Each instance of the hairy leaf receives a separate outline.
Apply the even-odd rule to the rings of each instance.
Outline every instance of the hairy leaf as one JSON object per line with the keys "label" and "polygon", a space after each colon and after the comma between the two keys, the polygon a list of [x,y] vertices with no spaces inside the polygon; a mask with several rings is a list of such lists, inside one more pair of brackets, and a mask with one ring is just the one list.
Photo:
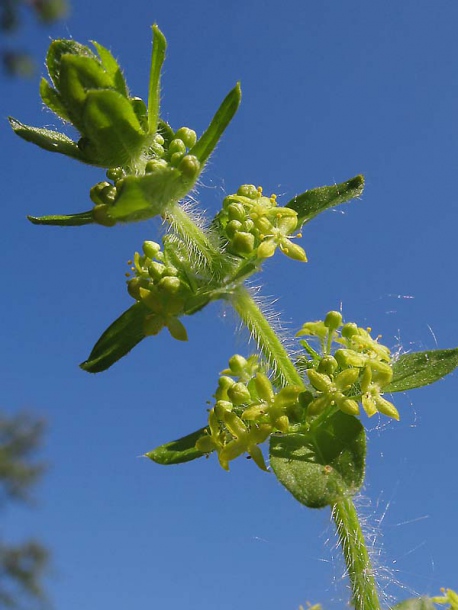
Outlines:
{"label": "hairy leaf", "polygon": [[94,223],[92,210],[86,212],[67,215],[51,215],[39,217],[27,216],[28,220],[37,225],[69,226],[79,226]]}
{"label": "hairy leaf", "polygon": [[390,384],[383,389],[384,392],[397,392],[409,390],[431,384],[452,372],[458,365],[458,348],[453,349],[435,350],[405,354],[401,356],[393,365],[393,378]]}
{"label": "hairy leaf", "polygon": [[298,215],[298,226],[309,221],[316,216],[327,209],[331,208],[348,201],[361,195],[364,187],[364,178],[361,174],[347,181],[330,186],[325,186],[312,189],[294,197],[286,206],[296,211]]}
{"label": "hairy leaf", "polygon": [[91,373],[95,373],[103,371],[107,369],[124,356],[143,339],[145,335],[143,326],[145,317],[150,311],[143,303],[137,302],[125,312],[114,322],[110,326],[102,335],[95,345],[88,359],[80,365],[83,370]]}
{"label": "hairy leaf", "polygon": [[364,428],[358,419],[338,411],[330,417],[313,433],[272,436],[270,442],[270,464],[277,478],[299,502],[311,508],[320,508],[333,504],[343,497],[356,493],[362,484],[364,478],[365,466],[366,440]]}
{"label": "hairy leaf", "polygon": [[177,440],[162,445],[145,454],[146,457],[159,464],[166,465],[180,464],[186,462],[202,457],[207,454],[202,453],[195,448],[196,443],[198,439],[207,434],[207,428],[202,428],[194,432]]}

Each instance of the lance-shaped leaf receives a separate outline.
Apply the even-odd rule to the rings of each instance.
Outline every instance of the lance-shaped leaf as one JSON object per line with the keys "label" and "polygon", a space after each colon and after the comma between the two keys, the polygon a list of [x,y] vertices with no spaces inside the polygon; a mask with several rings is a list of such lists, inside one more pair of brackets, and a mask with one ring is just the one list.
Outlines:
{"label": "lance-shaped leaf", "polygon": [[111,77],[113,83],[117,91],[126,97],[128,97],[128,88],[120,67],[110,51],[95,41],[91,41],[97,51],[103,66],[106,71]]}
{"label": "lance-shaped leaf", "polygon": [[93,214],[92,210],[86,212],[67,215],[51,215],[39,217],[27,216],[28,220],[37,225],[64,226],[79,226],[94,223]]}
{"label": "lance-shaped leaf", "polygon": [[148,113],[149,133],[156,133],[159,118],[160,96],[160,78],[162,65],[164,61],[167,44],[164,36],[156,24],[152,26],[153,34],[153,45],[151,61],[149,85],[148,106]]}
{"label": "lance-shaped leaf", "polygon": [[294,197],[285,207],[291,208],[297,212],[298,216],[298,227],[309,221],[320,213],[352,199],[358,197],[362,194],[364,186],[364,179],[362,175],[358,175],[348,181],[330,186],[325,186],[312,189]]}
{"label": "lance-shaped leaf", "polygon": [[239,106],[241,99],[241,91],[240,82],[232,89],[222,103],[212,120],[209,126],[190,151],[190,154],[195,155],[203,166],[213,151],[226,128],[235,114]]}
{"label": "lance-shaped leaf", "polygon": [[390,609],[392,610],[436,610],[435,604],[427,597],[420,597],[406,600],[397,604]]}
{"label": "lance-shaped leaf", "polygon": [[298,433],[270,437],[270,464],[277,478],[299,502],[311,508],[320,508],[333,504],[343,497],[355,494],[363,483],[365,470],[366,439],[364,428],[358,419],[338,411],[330,417],[313,433],[302,434]]}
{"label": "lance-shaped leaf", "polygon": [[383,392],[396,392],[405,391],[431,384],[452,372],[458,365],[458,348],[453,349],[435,350],[405,354],[399,357],[399,359],[393,363],[393,378],[389,385],[383,388]]}
{"label": "lance-shaped leaf", "polygon": [[208,455],[197,450],[195,446],[197,441],[202,437],[208,435],[207,428],[201,428],[195,432],[179,439],[160,446],[145,454],[146,457],[159,464],[164,465],[173,465],[191,461],[198,458]]}
{"label": "lance-shaped leaf", "polygon": [[95,373],[103,371],[107,369],[124,356],[146,336],[144,332],[144,323],[145,317],[150,311],[143,303],[138,302],[125,312],[114,322],[110,326],[102,335],[95,345],[88,359],[80,365],[83,370],[91,373]]}
{"label": "lance-shaped leaf", "polygon": [[77,144],[65,135],[58,132],[46,129],[33,127],[25,125],[10,116],[9,121],[14,132],[23,139],[51,152],[56,152],[76,159],[83,162],[87,162],[84,154],[80,149]]}
{"label": "lance-shaped leaf", "polygon": [[61,66],[62,57],[69,54],[77,56],[84,56],[94,58],[96,57],[94,53],[88,47],[70,39],[58,39],[53,41],[52,41],[48,50],[46,60],[46,64],[50,78],[55,87],[58,88],[59,86]]}

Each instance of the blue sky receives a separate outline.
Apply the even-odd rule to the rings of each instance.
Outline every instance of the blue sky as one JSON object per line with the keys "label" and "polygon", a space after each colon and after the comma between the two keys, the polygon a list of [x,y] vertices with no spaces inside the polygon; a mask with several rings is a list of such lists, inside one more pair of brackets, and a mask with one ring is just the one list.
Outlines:
{"label": "blue sky", "polygon": [[[226,474],[212,458],[177,467],[161,467],[139,457],[149,449],[201,427],[219,373],[234,352],[249,353],[233,314],[216,303],[188,320],[189,344],[178,344],[165,333],[144,342],[108,372],[92,376],[77,368],[105,327],[132,303],[123,285],[126,262],[145,239],[155,239],[159,228],[155,221],[108,230],[100,226],[68,229],[32,226],[24,216],[89,210],[88,188],[103,178],[103,172],[39,150],[10,133],[5,117],[11,114],[27,124],[58,126],[58,121],[40,107],[37,79],[27,82],[2,82],[1,114],[3,211],[2,387],[1,406],[11,412],[25,408],[49,421],[43,456],[50,469],[36,493],[37,506],[32,510],[15,507],[5,514],[4,531],[12,541],[32,534],[47,543],[54,553],[47,587],[55,608],[70,610],[196,608],[200,610],[297,609],[300,604],[321,602],[327,610],[341,609],[349,598],[328,510],[312,511],[298,505],[276,479],[240,458]],[[255,183],[284,202],[308,188],[339,182],[363,172],[367,185],[362,199],[320,216],[305,229],[302,242],[310,259],[306,266],[279,256],[267,264],[259,281],[292,336],[305,320],[321,319],[328,310],[342,308],[346,320],[372,326],[389,347],[410,351],[458,346],[456,258],[458,139],[457,3],[453,1],[406,0],[397,2],[267,0],[131,2],[79,0],[66,22],[53,27],[50,36],[99,41],[111,49],[122,65],[132,93],[146,98],[151,43],[149,26],[157,21],[169,43],[163,80],[162,115],[176,128],[185,124],[202,133],[225,94],[240,80],[243,91],[242,106],[208,166],[197,195],[204,209],[215,214],[225,193],[235,192],[240,184]],[[367,481],[359,502],[369,533],[375,535],[375,561],[385,593],[399,600],[415,593],[437,593],[440,586],[456,587],[457,508],[456,448],[458,378],[456,374],[433,386],[395,397],[402,422],[370,421]],[[49,34],[26,25],[21,41],[43,59]]]}

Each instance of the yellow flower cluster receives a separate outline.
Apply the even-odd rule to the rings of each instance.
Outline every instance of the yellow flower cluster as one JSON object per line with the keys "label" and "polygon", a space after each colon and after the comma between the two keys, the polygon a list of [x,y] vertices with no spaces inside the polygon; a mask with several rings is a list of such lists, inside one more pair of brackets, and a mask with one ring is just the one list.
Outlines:
{"label": "yellow flower cluster", "polygon": [[[321,355],[314,351],[305,340],[302,343],[311,358],[306,360],[308,380],[317,392],[316,397],[309,403],[308,410],[309,415],[317,415],[329,406],[335,406],[347,414],[359,415],[359,403],[369,417],[378,412],[399,421],[399,414],[394,405],[382,396],[382,389],[391,382],[393,374],[390,351],[386,346],[382,345],[370,335],[370,329],[364,329],[353,323],[342,324],[342,315],[338,312],[333,311],[328,313],[324,321],[309,322],[304,324],[298,336],[309,336],[318,338],[321,348]],[[331,354],[334,344],[340,347]]]}

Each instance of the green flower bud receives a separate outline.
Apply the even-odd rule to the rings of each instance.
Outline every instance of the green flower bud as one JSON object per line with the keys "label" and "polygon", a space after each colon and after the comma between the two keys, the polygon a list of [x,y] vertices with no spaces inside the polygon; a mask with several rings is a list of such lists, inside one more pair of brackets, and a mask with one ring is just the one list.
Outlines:
{"label": "green flower bud", "polygon": [[347,349],[338,349],[334,354],[334,356],[340,366],[344,368],[349,367],[358,367],[360,368],[365,366],[368,359],[366,355],[357,353],[353,350]]}
{"label": "green flower bud", "polygon": [[349,415],[357,416],[359,413],[359,408],[358,404],[355,400],[348,398],[346,398],[338,402],[338,406],[341,411]]}
{"label": "green flower bud", "polygon": [[301,392],[301,388],[298,386],[287,386],[279,391],[275,398],[275,406],[283,409],[288,408],[292,406],[297,403],[298,397]]}
{"label": "green flower bud", "polygon": [[317,415],[323,411],[331,404],[329,398],[326,396],[320,396],[312,401],[308,406],[308,410],[307,411],[308,415],[312,415],[313,416]]}
{"label": "green flower bud", "polygon": [[248,218],[242,224],[242,228],[241,230],[248,233],[252,233],[255,227],[254,221]]}
{"label": "green flower bud", "polygon": [[170,164],[175,167],[177,167],[181,161],[183,157],[183,153],[177,152],[175,153],[173,153],[170,158]]}
{"label": "green flower bud", "polygon": [[158,284],[158,288],[166,293],[171,295],[175,294],[180,291],[181,285],[181,280],[177,277],[170,276],[166,276],[161,279]]}
{"label": "green flower bud", "polygon": [[96,204],[103,204],[110,203],[106,199],[106,193],[107,193],[106,189],[114,188],[112,184],[106,181],[95,184],[90,190],[90,197],[92,201]]}
{"label": "green flower bud", "polygon": [[332,390],[332,383],[328,376],[323,374],[319,373],[313,369],[307,369],[307,375],[312,385],[318,390],[323,392],[327,392]]}
{"label": "green flower bud", "polygon": [[175,134],[175,138],[182,140],[186,147],[190,149],[196,144],[197,139],[197,135],[195,131],[186,127],[180,127]]}
{"label": "green flower bud", "polygon": [[360,373],[359,369],[355,368],[350,368],[345,370],[338,374],[335,380],[335,384],[338,389],[344,392],[348,390],[358,380]]}
{"label": "green flower bud", "polygon": [[201,169],[201,165],[198,159],[193,155],[188,155],[184,156],[178,168],[182,172],[183,176],[190,180],[195,180],[199,174]]}
{"label": "green flower bud", "polygon": [[115,167],[117,168],[112,168],[107,170],[106,175],[108,179],[114,181],[112,182],[116,182],[124,177],[124,172],[122,168],[120,167]]}
{"label": "green flower bud", "polygon": [[358,328],[356,324],[354,323],[347,323],[342,327],[341,334],[343,338],[349,339],[358,333]]}
{"label": "green flower bud", "polygon": [[231,377],[225,376],[220,376],[218,382],[218,387],[214,395],[217,400],[226,400],[228,397],[227,392],[230,387],[236,383]]}
{"label": "green flower bud", "polygon": [[156,160],[151,160],[146,163],[145,168],[145,172],[148,174],[153,173],[158,170],[167,168],[168,166],[167,162],[165,160],[161,159],[154,159]]}
{"label": "green flower bud", "polygon": [[92,214],[94,221],[100,225],[110,227],[115,225],[116,221],[110,217],[109,212],[110,206],[106,204],[96,205],[93,209]]}
{"label": "green flower bud", "polygon": [[251,401],[251,396],[249,391],[245,384],[241,383],[242,382],[238,382],[233,384],[227,391],[228,396],[234,405],[241,405],[250,401]]}
{"label": "green flower bud", "polygon": [[338,366],[337,360],[331,355],[327,355],[322,358],[319,364],[317,369],[319,373],[323,373],[329,376],[333,375],[336,370]]}
{"label": "green flower bud", "polygon": [[150,277],[154,280],[159,280],[165,273],[166,266],[156,261],[152,261],[150,265],[148,267],[148,273]]}
{"label": "green flower bud", "polygon": [[239,203],[231,203],[227,208],[227,213],[230,220],[237,220],[241,222],[245,220],[246,216],[246,212],[244,206]]}
{"label": "green flower bud", "polygon": [[266,402],[270,402],[273,398],[274,394],[272,385],[270,381],[267,376],[262,373],[258,372],[255,378],[255,385],[257,393],[260,399]]}
{"label": "green flower bud", "polygon": [[327,313],[327,314],[324,321],[324,325],[331,330],[335,330],[339,328],[342,324],[342,315],[340,312],[336,311],[331,311]]}
{"label": "green flower bud", "polygon": [[244,370],[247,365],[247,360],[242,356],[237,354],[232,356],[229,360],[229,367],[232,373],[237,376],[243,374]]}
{"label": "green flower bud", "polygon": [[225,400],[218,400],[215,405],[214,409],[215,413],[218,418],[218,419],[223,420],[225,416],[228,412],[232,411],[233,407],[233,406],[232,402]]}
{"label": "green flower bud", "polygon": [[277,429],[281,432],[286,433],[289,431],[289,419],[286,415],[282,415],[276,419],[274,424]]}
{"label": "green flower bud", "polygon": [[274,228],[270,220],[265,216],[263,216],[253,219],[253,223],[256,228],[261,234],[266,235],[272,234]]}
{"label": "green flower bud", "polygon": [[249,254],[253,251],[255,243],[255,237],[251,233],[241,232],[237,232],[232,240],[231,245],[232,249],[238,254]]}
{"label": "green flower bud", "polygon": [[146,288],[145,279],[143,278],[134,277],[127,282],[127,289],[130,296],[136,300],[140,300],[140,295],[139,288]]}
{"label": "green flower bud", "polygon": [[158,133],[156,133],[156,134],[154,137],[154,143],[155,143],[162,146],[164,145],[165,141],[162,135]]}
{"label": "green flower bud", "polygon": [[242,229],[242,224],[240,221],[236,220],[231,220],[226,226],[225,230],[227,235],[229,239],[232,239],[235,235],[236,233],[241,231]]}
{"label": "green flower bud", "polygon": [[260,197],[261,195],[257,188],[253,185],[241,185],[237,191],[237,195],[249,198],[250,199],[256,199]]}
{"label": "green flower bud", "polygon": [[[165,155],[165,150],[163,146],[159,144],[155,143],[154,142],[150,148],[150,152],[157,156],[157,157],[161,158]],[[181,160],[182,155],[178,156]]]}
{"label": "green flower bud", "polygon": [[175,153],[180,153],[182,157],[186,152],[186,147],[184,143],[181,139],[178,138],[174,138],[170,143],[168,149],[170,155],[173,155]]}
{"label": "green flower bud", "polygon": [[152,241],[145,241],[143,244],[142,248],[144,253],[149,259],[153,260],[157,255],[161,248],[160,244],[157,243]]}

